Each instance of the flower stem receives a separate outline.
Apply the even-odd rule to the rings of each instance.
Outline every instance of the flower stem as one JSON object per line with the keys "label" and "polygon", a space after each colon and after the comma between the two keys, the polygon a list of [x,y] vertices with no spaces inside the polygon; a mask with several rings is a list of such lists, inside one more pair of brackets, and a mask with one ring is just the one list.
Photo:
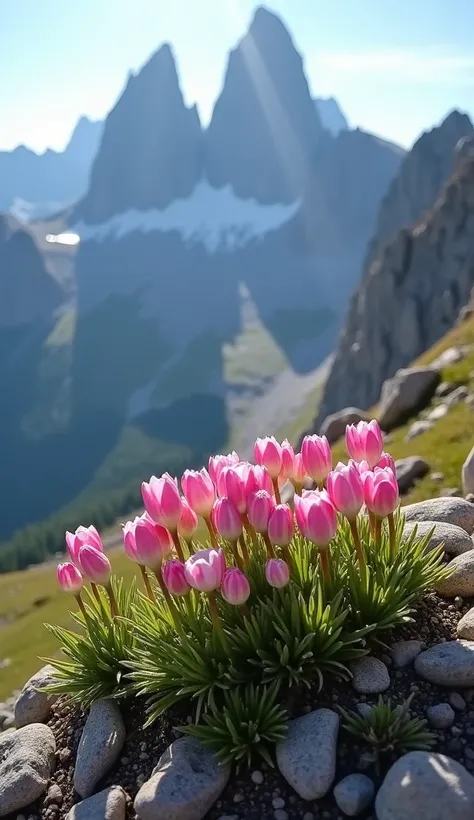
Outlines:
{"label": "flower stem", "polygon": [[275,496],[275,497],[277,504],[281,504],[281,498],[280,491],[278,483],[278,478],[273,478],[272,480]]}
{"label": "flower stem", "polygon": [[214,626],[216,630],[219,635],[221,642],[225,652],[228,653],[229,649],[218,610],[215,596],[215,592],[209,592],[208,595],[209,608],[211,616]]}
{"label": "flower stem", "polygon": [[395,557],[396,547],[396,532],[394,518],[393,513],[388,514],[389,539],[390,545],[390,553],[391,557]]}
{"label": "flower stem", "polygon": [[174,544],[179,560],[180,560],[183,564],[185,560],[180,540],[177,530],[171,532]]}
{"label": "flower stem", "polygon": [[94,596],[98,604],[102,607],[102,600],[97,586],[95,583],[91,582],[91,588]]}
{"label": "flower stem", "polygon": [[329,584],[331,580],[330,571],[329,558],[327,548],[319,551],[320,560],[322,573],[325,581]]}
{"label": "flower stem", "polygon": [[244,535],[242,534],[239,538],[239,542],[243,557],[244,563],[245,566],[249,566],[250,560],[250,558],[248,548],[245,539]]}
{"label": "flower stem", "polygon": [[369,520],[370,524],[370,528],[372,536],[375,537],[376,533],[376,519],[374,514],[369,510],[368,511]]}
{"label": "flower stem", "polygon": [[267,532],[263,536],[264,540],[267,550],[267,559],[271,559],[276,557],[273,545],[270,540]]}
{"label": "flower stem", "polygon": [[247,603],[243,603],[245,604],[240,605],[239,609],[243,616],[250,620],[251,616],[251,613]]}
{"label": "flower stem", "polygon": [[380,519],[376,518],[375,523],[375,540],[377,549],[380,549],[381,545],[382,529],[382,519]]}
{"label": "flower stem", "polygon": [[289,547],[290,546],[286,545],[281,547],[283,557],[286,563],[290,566],[290,554]]}
{"label": "flower stem", "polygon": [[82,614],[86,621],[87,623],[87,613],[80,592],[78,594],[74,596],[78,604],[80,610]]}
{"label": "flower stem", "polygon": [[176,630],[180,636],[180,637],[185,638],[185,634],[180,619],[179,614],[164,581],[162,573],[161,565],[156,569],[154,570],[157,580],[166,602],[172,617]]}
{"label": "flower stem", "polygon": [[237,541],[232,541],[234,542],[230,542],[231,549],[237,566],[241,571],[243,569],[242,560],[237,547]]}
{"label": "flower stem", "polygon": [[186,539],[186,543],[189,555],[190,556],[192,556],[194,553],[194,547],[192,539]]}
{"label": "flower stem", "polygon": [[156,600],[150,582],[145,566],[140,566],[140,572],[141,570],[142,577],[147,594],[148,598],[154,603],[156,603]]}
{"label": "flower stem", "polygon": [[245,528],[252,541],[253,546],[256,547],[258,542],[257,535],[256,531],[251,524],[246,513],[242,513],[242,521]]}
{"label": "flower stem", "polygon": [[218,544],[214,527],[213,526],[212,522],[209,516],[204,519],[209,532],[211,544],[212,547],[216,549],[218,548]]}
{"label": "flower stem", "polygon": [[110,604],[110,608],[112,617],[118,616],[118,610],[117,601],[111,584],[109,583],[105,588],[109,598]]}
{"label": "flower stem", "polygon": [[350,526],[356,552],[359,564],[361,570],[365,568],[365,558],[361,543],[356,519],[350,521]]}

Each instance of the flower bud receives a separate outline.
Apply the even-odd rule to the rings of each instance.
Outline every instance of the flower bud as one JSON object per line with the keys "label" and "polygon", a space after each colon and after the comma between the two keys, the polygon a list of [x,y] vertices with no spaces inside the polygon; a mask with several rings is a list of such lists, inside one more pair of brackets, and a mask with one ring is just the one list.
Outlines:
{"label": "flower bud", "polygon": [[350,462],[349,465],[339,463],[333,471],[327,476],[327,492],[334,507],[351,521],[355,520],[364,502],[364,490],[360,474],[354,462]]}
{"label": "flower bud", "polygon": [[257,438],[254,447],[254,455],[256,463],[265,467],[273,480],[278,477],[282,468],[282,447],[273,436],[262,438]]}
{"label": "flower bud", "polygon": [[178,533],[186,542],[190,543],[198,528],[198,518],[195,512],[191,508],[185,498],[181,497],[182,510],[178,525]]}
{"label": "flower bud", "polygon": [[182,512],[182,506],[177,481],[171,477],[167,472],[159,478],[152,476],[149,483],[143,482],[141,487],[143,500],[145,508],[148,514],[155,522],[172,531],[176,531]]}
{"label": "flower bud", "polygon": [[357,425],[347,425],[345,436],[347,450],[351,458],[358,462],[366,460],[371,468],[375,467],[381,456],[383,449],[383,439],[381,430],[377,421],[373,420],[369,422],[360,421]]}
{"label": "flower bud", "polygon": [[80,591],[83,585],[82,575],[76,565],[68,562],[59,564],[57,568],[57,578],[59,585],[63,591],[77,595]]}
{"label": "flower bud", "polygon": [[104,553],[89,545],[85,545],[79,549],[79,559],[80,569],[87,579],[93,583],[106,586],[109,584],[111,573],[111,565],[109,560]]}
{"label": "flower bud", "polygon": [[141,566],[148,566],[155,571],[161,566],[163,560],[169,555],[173,547],[173,542],[171,534],[166,528],[151,521],[146,513],[144,515],[126,523],[123,529],[124,546],[127,556]]}
{"label": "flower bud", "polygon": [[182,476],[181,483],[184,495],[189,505],[197,515],[207,518],[210,516],[215,498],[215,490],[214,485],[210,476],[206,469],[202,468],[200,471],[190,470],[186,470]]}
{"label": "flower bud", "polygon": [[268,530],[268,524],[270,515],[275,507],[275,502],[273,497],[265,490],[259,490],[252,495],[249,500],[247,512],[249,521],[252,527],[259,533],[266,534]]}
{"label": "flower bud", "polygon": [[213,509],[213,513],[212,517],[214,525],[222,538],[230,542],[236,542],[242,533],[242,522],[240,514],[234,503],[227,497],[216,499]]}
{"label": "flower bud", "polygon": [[190,586],[197,590],[204,592],[209,592],[215,590],[221,585],[222,579],[225,569],[225,559],[223,549],[216,550],[211,548],[199,551],[186,560],[185,567],[185,577]]}
{"label": "flower bud", "polygon": [[238,606],[243,605],[249,597],[250,593],[250,586],[248,580],[242,571],[236,568],[229,568],[224,573],[221,586],[221,593],[224,600],[233,605]]}
{"label": "flower bud", "polygon": [[185,565],[177,559],[173,559],[163,564],[162,573],[164,582],[169,592],[176,596],[185,596],[190,590],[190,586],[186,578],[185,569]]}
{"label": "flower bud", "polygon": [[282,457],[282,468],[280,473],[280,477],[287,479],[292,478],[294,471],[294,463],[295,455],[294,450],[287,438],[281,443]]}
{"label": "flower bud", "polygon": [[231,466],[240,463],[240,458],[237,453],[234,451],[226,455],[217,455],[209,458],[208,472],[217,490],[218,487],[218,480],[222,469],[226,466]]}
{"label": "flower bud", "polygon": [[295,514],[298,525],[303,535],[319,547],[327,547],[329,543],[335,535],[337,530],[337,518],[336,511],[329,498],[328,494],[324,491],[307,492],[303,497],[295,496]]}
{"label": "flower bud", "polygon": [[88,527],[79,526],[74,533],[67,531],[65,535],[67,548],[72,562],[78,567],[78,554],[81,547],[87,544],[93,547],[100,552],[104,552],[102,540],[96,528],[92,525]]}
{"label": "flower bud", "polygon": [[291,509],[288,504],[280,504],[275,506],[269,517],[268,528],[268,535],[271,543],[281,547],[286,547],[292,540],[294,533],[294,528],[293,515]]}
{"label": "flower bud", "polygon": [[266,562],[265,573],[267,582],[273,587],[278,588],[282,588],[288,584],[290,576],[289,572],[289,568],[286,562],[281,559],[270,559]]}
{"label": "flower bud", "polygon": [[369,510],[378,518],[383,518],[394,512],[399,502],[399,490],[397,480],[392,470],[388,467],[383,469],[377,468],[372,472],[366,473],[364,477],[364,490],[365,502]]}
{"label": "flower bud", "polygon": [[325,436],[309,435],[304,437],[301,448],[301,455],[305,471],[317,484],[322,484],[325,480],[332,467],[332,452],[328,441]]}

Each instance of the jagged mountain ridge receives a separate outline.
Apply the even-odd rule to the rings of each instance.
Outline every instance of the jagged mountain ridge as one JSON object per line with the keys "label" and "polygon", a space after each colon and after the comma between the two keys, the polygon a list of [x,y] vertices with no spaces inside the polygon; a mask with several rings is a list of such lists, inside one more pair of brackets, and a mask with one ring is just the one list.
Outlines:
{"label": "jagged mountain ridge", "polygon": [[333,136],[337,136],[341,132],[349,129],[348,121],[343,111],[337,101],[333,96],[326,98],[315,98],[314,102],[317,108],[323,127],[330,132]]}
{"label": "jagged mountain ridge", "polygon": [[383,381],[422,353],[452,326],[462,306],[467,303],[474,280],[474,143],[471,124],[464,121],[468,135],[462,137],[455,151],[455,169],[435,198],[431,211],[426,212],[411,228],[404,228],[369,262],[360,285],[353,298],[328,379],[318,417],[318,424],[328,414],[348,405],[368,407],[377,401]]}

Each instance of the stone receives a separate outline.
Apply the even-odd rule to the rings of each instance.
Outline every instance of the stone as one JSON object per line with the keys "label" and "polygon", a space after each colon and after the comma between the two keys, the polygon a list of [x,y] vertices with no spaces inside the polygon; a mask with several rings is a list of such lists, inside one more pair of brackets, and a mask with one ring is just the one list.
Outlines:
{"label": "stone", "polygon": [[276,746],[277,764],[282,775],[302,799],[309,800],[316,800],[324,796],[330,789],[335,778],[337,740],[339,728],[339,716],[332,710],[322,708],[289,722],[287,737]]}
{"label": "stone", "polygon": [[261,785],[264,781],[264,777],[263,773],[259,770],[256,770],[252,772],[251,777],[252,781],[257,785]]}
{"label": "stone", "polygon": [[404,538],[410,537],[416,528],[416,538],[426,537],[433,530],[432,536],[428,546],[430,550],[442,545],[445,552],[456,557],[473,549],[474,545],[471,538],[464,529],[458,526],[434,521],[406,522],[404,529]]}
{"label": "stone", "polygon": [[405,440],[408,442],[420,435],[428,431],[432,428],[432,423],[427,420],[417,420],[412,424],[408,430]]}
{"label": "stone", "polygon": [[456,487],[445,487],[440,490],[440,496],[449,497],[462,497],[462,492],[460,488]]}
{"label": "stone", "polygon": [[474,492],[474,445],[465,460],[462,469],[462,483],[463,493],[465,496]]}
{"label": "stone", "polygon": [[448,563],[447,568],[451,570],[450,576],[439,581],[436,587],[436,591],[442,596],[452,598],[459,596],[470,597],[474,595],[474,550],[470,550],[454,558]]}
{"label": "stone", "polygon": [[465,530],[470,535],[474,529],[474,506],[464,499],[448,497],[440,497],[410,504],[402,507],[401,511],[405,516],[406,521],[422,521],[439,522],[458,526]]}
{"label": "stone", "polygon": [[387,667],[382,661],[377,658],[370,656],[365,656],[355,661],[349,666],[352,673],[352,683],[354,690],[360,694],[377,694],[386,690],[390,685],[390,679]]}
{"label": "stone", "polygon": [[40,723],[28,725],[8,734],[3,734],[0,738],[0,817],[4,817],[29,805],[41,796],[46,790],[48,781],[54,769],[56,748],[54,736],[50,728]]}
{"label": "stone", "polygon": [[448,412],[448,406],[445,404],[439,404],[429,411],[426,416],[426,420],[432,423],[439,420],[445,416]]}
{"label": "stone", "polygon": [[83,799],[92,795],[97,784],[113,765],[119,756],[125,741],[126,733],[120,710],[116,703],[109,699],[101,699],[92,704],[82,734],[77,753],[74,775],[74,788]]}
{"label": "stone", "polygon": [[403,668],[412,665],[416,657],[422,651],[423,645],[421,641],[415,640],[413,639],[396,642],[391,647],[392,657],[395,668]]}
{"label": "stone", "polygon": [[403,421],[427,403],[433,394],[440,380],[438,371],[429,367],[417,367],[419,368],[400,369],[394,376],[383,383],[381,394],[378,420],[382,429],[387,431]]}
{"label": "stone", "polygon": [[346,815],[352,817],[357,816],[369,806],[373,799],[375,791],[375,787],[373,781],[365,775],[360,773],[355,773],[347,776],[336,785],[333,791],[334,797],[339,808]]}
{"label": "stone", "polygon": [[404,755],[391,766],[377,795],[375,805],[377,820],[419,820],[425,818],[432,820],[472,820],[474,813],[474,777],[458,762],[444,755],[421,751],[415,751]]}
{"label": "stone", "polygon": [[427,718],[430,725],[436,729],[447,729],[451,727],[454,721],[455,715],[454,711],[448,703],[441,703],[432,706],[427,709]]}
{"label": "stone", "polygon": [[4,727],[8,728],[14,724],[14,717],[13,713],[9,710],[5,708],[0,710],[0,732]]}
{"label": "stone", "polygon": [[474,606],[461,618],[457,625],[457,636],[462,639],[469,640],[474,640]]}
{"label": "stone", "polygon": [[466,707],[466,702],[462,696],[456,692],[452,692],[449,697],[449,702],[452,707],[455,711],[463,711]]}
{"label": "stone", "polygon": [[433,646],[423,652],[416,658],[414,667],[417,674],[434,684],[455,688],[474,687],[474,642],[455,640],[441,643]]}
{"label": "stone", "polygon": [[430,478],[431,480],[439,483],[439,482],[443,481],[445,477],[444,473],[440,472],[434,472],[430,474]]}
{"label": "stone", "polygon": [[456,345],[445,350],[431,363],[431,367],[441,370],[464,359],[465,355],[465,351]]}
{"label": "stone", "polygon": [[356,708],[360,715],[365,718],[366,717],[371,713],[372,707],[369,703],[360,702],[356,704]]}
{"label": "stone", "polygon": [[40,688],[50,684],[55,681],[55,672],[54,667],[50,665],[46,665],[28,680],[21,691],[15,704],[14,714],[16,727],[20,728],[32,723],[41,723],[47,720],[52,704],[57,700],[58,695],[50,695],[37,690]]}
{"label": "stone", "polygon": [[67,814],[66,820],[125,820],[126,812],[126,794],[120,786],[112,786],[82,801],[74,806]]}
{"label": "stone", "polygon": [[347,425],[356,424],[361,420],[368,421],[370,417],[363,411],[354,407],[348,407],[326,417],[322,423],[320,429],[320,434],[326,436],[330,444],[333,444],[345,435],[345,430]]}
{"label": "stone", "polygon": [[447,395],[455,389],[456,385],[451,382],[441,382],[438,386],[435,391],[435,395],[438,397],[443,397]]}
{"label": "stone", "polygon": [[140,820],[201,820],[218,798],[228,782],[230,771],[228,766],[218,764],[216,759],[196,738],[182,737],[172,743],[159,759],[150,779],[143,784],[135,798],[134,805],[135,812]]}
{"label": "stone", "polygon": [[52,784],[49,788],[45,800],[45,805],[48,805],[54,803],[58,805],[62,805],[63,797],[62,790],[58,784]]}
{"label": "stone", "polygon": [[469,393],[468,389],[465,385],[461,385],[451,392],[445,399],[445,403],[449,406],[456,404],[466,399]]}
{"label": "stone", "polygon": [[427,463],[419,456],[411,456],[402,459],[398,459],[395,463],[397,480],[400,492],[406,492],[412,487],[416,480],[422,478],[427,474],[429,467]]}

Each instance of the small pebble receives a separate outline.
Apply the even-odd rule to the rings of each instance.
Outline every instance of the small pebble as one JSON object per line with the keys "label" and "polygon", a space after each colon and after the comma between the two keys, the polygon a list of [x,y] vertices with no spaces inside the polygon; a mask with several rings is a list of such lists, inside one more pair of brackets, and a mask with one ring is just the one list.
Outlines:
{"label": "small pebble", "polygon": [[303,816],[302,820],[315,820],[315,815],[311,812],[306,812]]}
{"label": "small pebble", "polygon": [[263,773],[261,771],[257,770],[253,772],[252,771],[251,778],[252,780],[255,784],[260,785],[263,783],[264,779]]}
{"label": "small pebble", "polygon": [[452,736],[459,737],[461,736],[463,731],[461,727],[456,726],[452,726],[451,729]]}
{"label": "small pebble", "polygon": [[287,812],[285,810],[281,809],[277,809],[273,814],[274,820],[289,820],[289,816]]}
{"label": "small pebble", "polygon": [[272,805],[274,809],[283,809],[285,805],[285,801],[282,797],[277,797],[272,800]]}
{"label": "small pebble", "polygon": [[463,711],[466,707],[466,702],[462,696],[456,692],[452,692],[449,697],[449,702],[452,707],[457,711]]}
{"label": "small pebble", "polygon": [[233,797],[233,802],[235,803],[239,803],[243,801],[244,799],[244,795],[241,793],[235,793]]}

